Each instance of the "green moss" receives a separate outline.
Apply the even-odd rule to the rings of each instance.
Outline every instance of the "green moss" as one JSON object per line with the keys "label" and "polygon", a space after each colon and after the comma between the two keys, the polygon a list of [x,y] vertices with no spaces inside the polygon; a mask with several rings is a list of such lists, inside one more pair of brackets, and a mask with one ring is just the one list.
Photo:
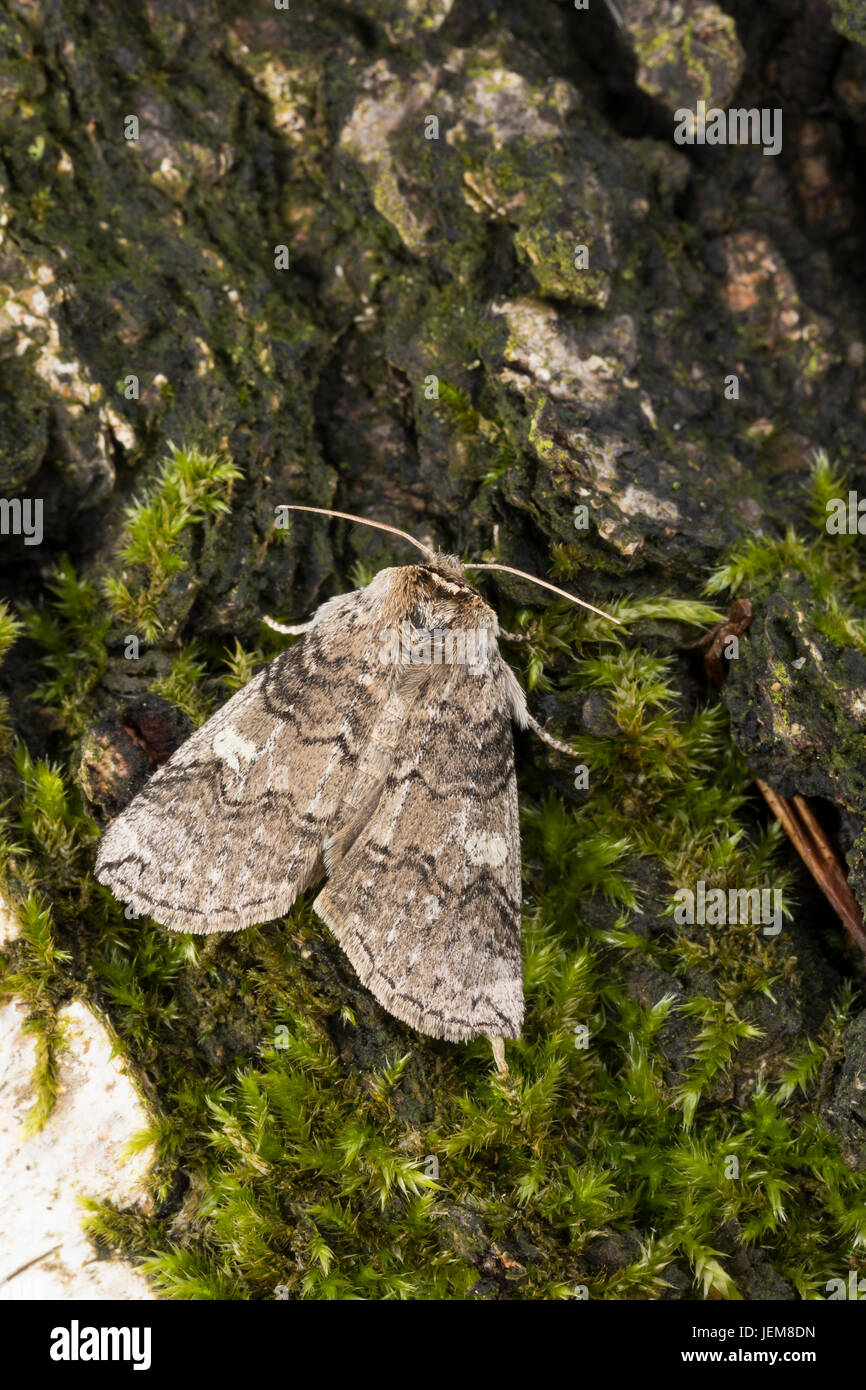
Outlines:
{"label": "green moss", "polygon": [[807,616],[816,629],[838,645],[866,652],[866,622],[854,610],[866,608],[866,577],[860,559],[857,533],[828,536],[826,529],[828,500],[848,496],[849,484],[831,466],[825,452],[817,453],[811,476],[807,511],[814,531],[811,537],[800,536],[790,527],[782,537],[770,535],[752,536],[734,548],[731,554],[711,575],[706,586],[709,594],[748,589],[750,598],[765,594],[782,576],[803,576],[817,601]]}
{"label": "green moss", "polygon": [[143,570],[147,578],[135,582],[126,570],[106,577],[103,588],[116,621],[151,643],[165,628],[165,611],[172,581],[182,575],[189,565],[189,531],[197,524],[228,512],[231,483],[242,476],[240,469],[226,459],[193,449],[182,449],[170,444],[170,458],[163,463],[155,485],[142,499],[133,503],[126,513],[126,540],[119,552],[120,563],[133,567],[139,576]]}
{"label": "green moss", "polygon": [[190,717],[196,725],[203,723],[214,711],[213,700],[204,692],[203,681],[207,669],[203,661],[200,647],[192,640],[173,661],[168,674],[155,680],[150,687],[151,692],[171,701]]}
{"label": "green moss", "polygon": [[21,611],[27,631],[42,650],[41,662],[51,674],[33,690],[33,698],[56,710],[67,732],[81,733],[96,717],[95,691],[107,665],[106,639],[111,622],[101,610],[95,585],[79,577],[68,558],[64,557],[46,588],[54,601],[39,608],[28,606]]}
{"label": "green moss", "polygon": [[847,39],[862,44],[866,44],[866,18],[859,0],[831,0],[834,28]]}

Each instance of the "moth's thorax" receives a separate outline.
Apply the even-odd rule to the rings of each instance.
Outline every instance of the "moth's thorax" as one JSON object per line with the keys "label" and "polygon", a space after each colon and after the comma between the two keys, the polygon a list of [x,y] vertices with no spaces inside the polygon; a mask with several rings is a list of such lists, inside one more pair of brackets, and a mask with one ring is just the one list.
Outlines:
{"label": "moth's thorax", "polygon": [[416,566],[416,568],[425,568],[440,575],[444,578],[462,584],[466,584],[464,567],[456,557],[445,552],[437,552],[425,566]]}
{"label": "moth's thorax", "polygon": [[407,621],[417,628],[436,628],[451,627],[466,630],[484,628],[499,630],[496,615],[466,579],[460,562],[448,555],[437,555],[427,563],[396,568],[389,570],[390,581],[382,602],[381,619],[386,625]]}

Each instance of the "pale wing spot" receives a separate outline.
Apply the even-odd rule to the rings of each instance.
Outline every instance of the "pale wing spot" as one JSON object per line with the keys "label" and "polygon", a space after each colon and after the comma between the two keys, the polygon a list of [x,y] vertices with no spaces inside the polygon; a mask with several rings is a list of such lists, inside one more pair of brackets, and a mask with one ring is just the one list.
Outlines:
{"label": "pale wing spot", "polygon": [[485,832],[480,832],[472,835],[467,839],[466,847],[471,862],[477,866],[486,865],[496,868],[501,867],[506,861],[508,854],[508,844],[504,837],[498,834],[489,834]]}
{"label": "pale wing spot", "polygon": [[273,769],[271,780],[271,785],[274,790],[280,792],[287,792],[291,791],[291,781],[289,769],[283,765],[279,765]]}
{"label": "pale wing spot", "polygon": [[256,751],[255,745],[246,739],[229,725],[218,732],[214,738],[212,746],[214,753],[230,766],[235,773],[240,771],[240,757],[246,762],[250,762],[255,757]]}

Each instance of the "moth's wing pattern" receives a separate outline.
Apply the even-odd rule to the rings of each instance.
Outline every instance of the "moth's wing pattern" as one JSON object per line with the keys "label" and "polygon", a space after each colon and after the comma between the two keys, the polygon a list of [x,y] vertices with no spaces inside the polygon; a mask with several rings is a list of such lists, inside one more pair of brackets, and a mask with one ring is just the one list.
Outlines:
{"label": "moth's wing pattern", "polygon": [[362,980],[389,1012],[420,1031],[457,1042],[481,1035],[519,1037],[523,1014],[520,926],[522,893],[519,831],[512,728],[515,681],[496,650],[490,669],[475,675],[467,665],[433,666],[406,711],[395,755],[369,820],[330,868],[329,880],[314,902],[314,909],[332,929]]}
{"label": "moth's wing pattern", "polygon": [[184,744],[107,829],[101,842],[95,873],[122,900],[168,927],[202,933],[233,930],[284,915],[298,894],[322,868],[322,847],[335,807],[339,805],[383,696],[376,621],[390,573],[382,570],[371,586],[323,604],[302,639],[263,669]]}

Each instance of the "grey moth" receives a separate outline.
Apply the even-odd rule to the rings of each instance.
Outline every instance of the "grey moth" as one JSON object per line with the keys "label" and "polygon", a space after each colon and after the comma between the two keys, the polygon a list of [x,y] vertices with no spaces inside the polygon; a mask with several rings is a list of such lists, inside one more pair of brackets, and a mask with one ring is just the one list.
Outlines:
{"label": "grey moth", "polygon": [[95,874],[119,899],[171,929],[200,933],[234,931],[286,915],[300,892],[321,883],[312,908],[335,936],[365,986],[390,1013],[424,1034],[457,1042],[485,1034],[495,1040],[520,1036],[524,1010],[521,962],[521,860],[512,725],[529,726],[566,753],[529,715],[523,690],[500,651],[498,617],[469,582],[459,560],[412,542],[425,552],[419,563],[382,569],[367,586],[328,600],[302,626],[282,629],[301,638],[263,669],[184,743],[104,832]]}

